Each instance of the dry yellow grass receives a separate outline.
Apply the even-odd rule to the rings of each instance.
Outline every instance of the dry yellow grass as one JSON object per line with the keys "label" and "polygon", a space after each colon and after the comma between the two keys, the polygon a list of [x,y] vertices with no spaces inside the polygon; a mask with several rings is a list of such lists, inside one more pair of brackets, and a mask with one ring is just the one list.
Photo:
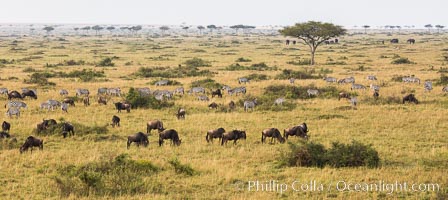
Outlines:
{"label": "dry yellow grass", "polygon": [[[60,136],[43,137],[45,144],[44,150],[20,155],[18,148],[0,150],[0,199],[56,199],[61,197],[53,177],[57,176],[57,168],[69,165],[79,166],[87,163],[111,159],[126,152],[134,159],[148,160],[164,169],[151,178],[162,185],[161,193],[148,193],[132,196],[126,195],[113,198],[126,199],[270,199],[276,198],[317,199],[396,199],[400,198],[425,199],[447,198],[448,128],[448,99],[437,85],[431,93],[425,93],[422,85],[391,82],[393,75],[415,75],[423,80],[435,80],[441,76],[438,72],[428,70],[432,64],[436,70],[440,67],[446,67],[441,55],[448,46],[446,35],[397,35],[402,42],[411,37],[416,38],[417,44],[380,45],[377,41],[391,37],[379,35],[344,36],[340,44],[319,47],[316,57],[316,70],[329,69],[334,72],[329,75],[339,78],[354,76],[359,84],[370,85],[365,77],[370,74],[376,75],[381,83],[386,83],[387,87],[381,87],[381,96],[404,96],[400,91],[415,89],[415,94],[422,103],[418,105],[369,105],[362,101],[371,97],[371,91],[358,92],[360,102],[357,110],[340,111],[334,108],[350,105],[348,101],[332,99],[291,100],[299,105],[294,110],[283,112],[256,111],[245,113],[241,107],[235,112],[227,113],[216,112],[207,108],[208,103],[198,102],[194,97],[186,95],[175,100],[175,107],[188,107],[186,120],[176,120],[174,108],[158,110],[148,109],[137,109],[119,114],[122,120],[120,129],[109,127],[109,135],[116,135],[118,139],[111,137],[100,139],[101,135],[76,136],[65,140]],[[36,54],[44,58],[2,66],[0,87],[18,90],[23,87],[36,88],[23,83],[30,73],[22,72],[27,67],[42,70],[68,71],[87,68],[97,70],[105,70],[109,82],[81,82],[75,79],[49,79],[57,84],[54,88],[37,87],[39,100],[25,100],[29,108],[17,119],[2,118],[12,124],[12,133],[21,144],[43,118],[63,119],[91,126],[108,124],[116,111],[110,103],[106,106],[100,106],[96,102],[87,108],[78,103],[65,114],[60,111],[42,111],[38,108],[41,102],[52,98],[60,100],[59,89],[66,88],[73,97],[75,88],[87,88],[95,94],[98,87],[118,87],[127,92],[130,87],[149,87],[153,89],[172,89],[176,86],[157,87],[147,84],[156,78],[123,79],[143,66],[149,67],[162,66],[174,67],[195,56],[211,62],[211,70],[219,73],[212,78],[220,83],[234,87],[238,85],[237,78],[253,73],[263,73],[272,77],[281,71],[256,72],[252,71],[220,71],[240,57],[250,58],[253,63],[265,62],[268,66],[276,66],[281,69],[293,69],[312,68],[307,66],[294,66],[286,63],[298,57],[308,59],[308,49],[303,45],[289,46],[273,41],[284,39],[275,37],[172,38],[100,38],[71,36],[64,42],[57,41],[55,37],[45,38],[1,38],[0,59],[18,59]],[[372,145],[380,153],[381,167],[375,169],[363,168],[311,168],[301,167],[279,168],[276,163],[280,152],[288,150],[286,145],[260,144],[261,130],[270,127],[285,128],[305,121],[309,124],[311,140],[329,146],[334,140],[347,143],[353,139]],[[335,190],[320,192],[259,192],[235,189],[235,182],[264,181],[274,180],[284,183],[316,181],[325,185],[334,184],[339,181],[372,183],[380,180],[388,182],[438,183],[441,187],[439,192],[396,192],[392,194],[381,192],[340,192]],[[126,136],[146,129],[146,122],[152,119],[162,119],[166,127],[178,130],[183,144],[176,148],[169,145],[158,147],[155,132],[150,137],[149,148],[126,147]],[[216,140],[214,144],[206,144],[205,131],[223,126],[226,130],[245,129],[248,135],[246,141],[238,141],[238,145],[220,146]],[[99,68],[91,65],[62,67],[45,69],[45,63],[53,64],[73,59],[94,63],[107,56],[118,56],[114,67]],[[287,80],[272,80],[253,82],[246,85],[249,94],[256,96],[261,95],[265,87],[274,84],[290,84]],[[175,157],[191,166],[200,175],[188,176],[176,173],[167,161]],[[408,58],[417,64],[405,65],[390,65],[393,54]],[[314,84],[320,88],[328,86],[322,79],[309,80],[297,80],[296,84],[303,86]],[[191,82],[205,77],[172,78],[180,82],[188,90]],[[323,65],[330,58],[336,61],[343,56],[347,57],[347,65]],[[215,102],[224,104],[242,98],[225,94],[223,99],[213,98]],[[337,114],[346,117],[341,119],[318,119],[324,114]],[[10,50],[13,39],[20,41],[16,46],[28,50],[15,52]],[[147,58],[170,54],[169,60],[157,61]],[[89,198],[111,198],[98,196],[80,197],[72,195],[70,199]],[[342,90],[349,90],[349,85],[335,86]],[[359,64],[368,68],[364,71],[357,71]],[[200,49],[206,52],[194,53],[193,49]],[[171,48],[153,49],[156,45]],[[229,47],[215,47],[219,44],[225,44]],[[68,57],[54,57],[54,55],[68,55]],[[19,80],[5,80],[16,76]],[[291,137],[290,141],[295,142],[299,140]],[[63,45],[64,49],[53,49]],[[379,58],[382,54],[390,58]],[[240,44],[233,44],[236,39]],[[131,65],[125,66],[131,60]]]}

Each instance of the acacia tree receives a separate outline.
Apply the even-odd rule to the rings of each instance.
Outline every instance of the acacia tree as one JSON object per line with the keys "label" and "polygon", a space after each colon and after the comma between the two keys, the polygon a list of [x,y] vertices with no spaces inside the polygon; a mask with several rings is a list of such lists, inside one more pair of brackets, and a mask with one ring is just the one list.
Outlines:
{"label": "acacia tree", "polygon": [[165,31],[169,30],[170,28],[167,26],[162,26],[158,28],[162,31],[162,35],[164,35]]}
{"label": "acacia tree", "polygon": [[367,29],[371,27],[368,25],[364,25],[362,26],[365,30],[365,34],[367,34]]}
{"label": "acacia tree", "polygon": [[97,34],[101,33],[99,32],[105,28],[98,25],[96,25],[90,28],[93,30],[95,30],[95,35],[99,35]]}
{"label": "acacia tree", "polygon": [[438,29],[438,33],[440,33],[440,30],[446,27],[442,25],[436,25],[434,26]]}
{"label": "acacia tree", "polygon": [[311,58],[310,65],[315,65],[314,59],[316,50],[318,46],[322,44],[329,39],[337,37],[346,34],[347,31],[341,26],[335,25],[331,23],[325,23],[313,21],[302,23],[297,23],[293,26],[286,27],[278,32],[285,36],[295,37],[299,39],[304,41],[310,48]]}
{"label": "acacia tree", "polygon": [[50,26],[47,26],[42,29],[45,30],[47,33],[48,35],[52,30],[53,32],[54,28]]}
{"label": "acacia tree", "polygon": [[210,33],[213,33],[213,30],[217,28],[216,25],[208,25],[207,27],[210,31]]}
{"label": "acacia tree", "polygon": [[109,26],[106,28],[110,33],[111,35],[112,33],[115,29],[115,27],[113,26]]}
{"label": "acacia tree", "polygon": [[202,35],[202,30],[206,29],[205,28],[204,26],[200,25],[201,26],[197,26],[198,31],[199,29],[199,34]]}
{"label": "acacia tree", "polygon": [[428,32],[430,33],[431,31],[429,30],[431,30],[433,26],[430,24],[428,24],[423,27],[428,28]]}

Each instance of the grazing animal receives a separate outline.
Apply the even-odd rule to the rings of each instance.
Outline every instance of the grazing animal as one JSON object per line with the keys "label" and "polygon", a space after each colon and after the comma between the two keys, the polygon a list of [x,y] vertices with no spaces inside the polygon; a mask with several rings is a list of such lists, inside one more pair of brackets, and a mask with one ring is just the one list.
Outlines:
{"label": "grazing animal", "polygon": [[418,104],[419,102],[416,98],[414,94],[409,94],[404,97],[403,98],[403,104],[406,102]]}
{"label": "grazing animal", "polygon": [[128,136],[127,145],[127,149],[129,149],[131,144],[131,143],[135,142],[138,147],[141,145],[144,145],[142,146],[147,147],[149,144],[148,135],[145,134],[141,132],[139,132],[133,135]]}
{"label": "grazing animal", "polygon": [[350,100],[352,106],[355,107],[357,106],[358,102],[357,98],[355,97],[351,97]]}
{"label": "grazing animal", "polygon": [[424,86],[425,92],[429,92],[433,89],[432,84],[432,82],[430,81],[426,81],[424,84]]}
{"label": "grazing animal", "polygon": [[244,78],[238,78],[238,82],[239,84],[244,83],[245,83],[245,84],[250,82],[248,78],[242,77]]}
{"label": "grazing animal", "polygon": [[162,121],[158,120],[154,120],[147,122],[147,129],[146,133],[149,134],[151,133],[151,130],[156,130],[156,129],[160,131],[165,130],[164,126]]}
{"label": "grazing animal", "polygon": [[118,86],[118,88],[108,88],[107,90],[107,94],[111,96],[114,96],[121,97],[121,90]]}
{"label": "grazing animal", "polygon": [[251,109],[253,111],[254,108],[257,104],[257,100],[255,99],[251,101],[244,101],[244,109],[247,113],[248,109]]}
{"label": "grazing animal", "polygon": [[307,134],[309,130],[308,131],[307,125],[306,123],[302,123],[302,124],[285,129],[284,130],[284,137],[287,141],[289,135],[290,136],[295,136],[293,135],[306,139],[306,140],[308,139],[308,135]]}
{"label": "grazing animal", "polygon": [[236,108],[236,105],[234,101],[230,101],[229,104],[228,104],[230,109],[232,110]]}
{"label": "grazing animal", "polygon": [[15,107],[10,107],[12,108],[8,108],[8,111],[7,109],[6,113],[11,119],[12,115],[15,115],[17,119],[20,115],[20,109]]}
{"label": "grazing animal", "polygon": [[0,139],[10,138],[11,137],[10,134],[4,131],[1,131],[0,134]]}
{"label": "grazing animal", "polygon": [[373,81],[377,80],[376,76],[372,75],[368,75],[367,78],[368,80],[372,80]]}
{"label": "grazing animal", "polygon": [[97,93],[97,95],[105,95],[107,92],[107,88],[98,88]]}
{"label": "grazing animal", "polygon": [[114,115],[113,114],[112,120],[112,124],[111,124],[113,128],[116,126],[120,127],[120,118],[118,116]]}
{"label": "grazing animal", "polygon": [[343,98],[350,99],[350,95],[344,92],[340,92],[338,98],[339,101],[342,97]]}
{"label": "grazing animal", "polygon": [[181,143],[181,139],[180,141],[178,133],[177,131],[173,129],[171,129],[167,130],[159,131],[159,146],[162,146],[164,142],[163,141],[163,140],[170,139],[172,141],[172,145],[179,146]]}
{"label": "grazing animal", "polygon": [[46,109],[50,110],[50,106],[47,102],[43,102],[42,104],[41,102],[40,108],[42,109]]}
{"label": "grazing animal", "polygon": [[355,83],[355,78],[353,77],[347,77],[349,78],[344,78],[339,80],[338,83],[338,84],[342,84]]}
{"label": "grazing animal", "polygon": [[65,103],[70,105],[71,106],[75,106],[75,101],[73,99],[69,98],[64,98],[62,101],[62,103]]}
{"label": "grazing animal", "polygon": [[67,135],[75,135],[74,128],[75,127],[71,124],[67,122],[64,122],[62,126],[62,133],[64,138],[66,138]]}
{"label": "grazing animal", "polygon": [[337,79],[333,77],[326,77],[322,79],[324,80],[328,83],[336,83],[337,81]]}
{"label": "grazing animal", "polygon": [[83,102],[84,106],[89,106],[90,104],[90,97],[89,96],[85,96],[84,98],[83,96]]}
{"label": "grazing animal", "polygon": [[351,90],[356,90],[361,89],[365,90],[366,88],[364,85],[352,83]]}
{"label": "grazing animal", "polygon": [[82,95],[88,96],[90,93],[88,89],[78,89],[80,88],[76,89],[76,96],[84,96]]}
{"label": "grazing animal", "polygon": [[141,96],[149,96],[151,94],[151,90],[149,88],[145,87],[146,88],[136,88],[138,92],[140,95]]}
{"label": "grazing animal", "polygon": [[18,92],[14,90],[14,91],[9,92],[8,95],[8,100],[15,99],[23,99],[22,95]]}
{"label": "grazing animal", "polygon": [[20,147],[20,153],[22,153],[26,151],[30,148],[32,153],[33,147],[37,147],[41,150],[43,150],[43,140],[37,138],[32,136],[29,136],[26,140],[24,144]]}
{"label": "grazing animal", "polygon": [[415,44],[415,39],[411,39],[413,38],[409,39],[408,38],[407,43],[411,44]]}
{"label": "grazing animal", "polygon": [[10,127],[11,127],[10,123],[9,123],[5,121],[3,121],[2,126],[2,131],[9,132],[10,131]]}
{"label": "grazing animal", "polygon": [[373,95],[374,99],[378,99],[379,97],[379,92],[378,91],[374,91]]}
{"label": "grazing animal", "polygon": [[293,45],[296,45],[296,41],[294,40],[292,41]]}
{"label": "grazing animal", "polygon": [[205,89],[202,87],[194,87],[190,89],[188,93],[188,94],[192,94],[195,93],[193,94],[199,93],[201,93],[205,94]]}
{"label": "grazing animal", "polygon": [[107,98],[105,97],[99,96],[98,98],[98,102],[97,100],[98,104],[99,104],[102,105],[100,104],[107,105]]}
{"label": "grazing animal", "polygon": [[227,91],[231,89],[231,87],[227,85],[225,85],[222,87],[222,91],[223,90]]}
{"label": "grazing animal", "polygon": [[399,40],[397,39],[392,39],[391,38],[390,43],[399,43]]}
{"label": "grazing animal", "polygon": [[379,91],[380,87],[381,86],[370,84],[370,89],[373,91]]}
{"label": "grazing animal", "polygon": [[186,110],[182,108],[179,108],[176,114],[178,120],[179,119],[185,119]]}
{"label": "grazing animal", "polygon": [[5,108],[9,108],[13,107],[18,108],[22,108],[27,109],[27,104],[23,102],[19,101],[8,101],[6,105],[5,103]]}
{"label": "grazing animal", "polygon": [[68,105],[70,104],[62,103],[61,105],[61,109],[62,111],[67,113],[68,111]]}
{"label": "grazing animal", "polygon": [[406,76],[404,77],[402,77],[402,81],[406,83],[416,83],[420,84],[421,80],[419,78]]}
{"label": "grazing animal", "polygon": [[289,80],[290,84],[294,84],[295,80],[295,78],[290,78]]}
{"label": "grazing animal", "polygon": [[6,88],[0,88],[0,94],[8,95],[8,89]]}
{"label": "grazing animal", "polygon": [[118,113],[121,113],[121,110],[125,110],[129,113],[131,109],[131,104],[126,102],[116,102],[118,103],[114,103],[114,104],[116,108]]}
{"label": "grazing animal", "polygon": [[246,132],[244,131],[236,130],[232,130],[232,131],[224,133],[222,137],[221,144],[221,145],[228,144],[226,143],[230,140],[232,140],[234,141],[234,145],[236,145],[237,140],[241,139],[245,139],[246,141]]}
{"label": "grazing animal", "polygon": [[309,97],[313,96],[317,96],[319,93],[320,92],[316,89],[309,89],[308,88],[307,93]]}
{"label": "grazing animal", "polygon": [[448,92],[448,86],[446,86],[442,88],[442,92]]}
{"label": "grazing animal", "polygon": [[173,94],[179,94],[184,95],[184,88],[183,87],[180,87],[176,88],[173,92]]}
{"label": "grazing animal", "polygon": [[60,91],[59,89],[59,93],[61,96],[65,96],[68,95],[68,91],[65,89],[61,89]]}
{"label": "grazing animal", "polygon": [[33,90],[29,90],[27,91],[22,93],[22,98],[29,97],[34,98],[32,99],[37,99],[37,95]]}
{"label": "grazing animal", "polygon": [[285,140],[281,135],[280,131],[276,128],[267,128],[269,129],[264,129],[262,132],[261,142],[264,143],[267,137],[271,137],[271,143],[275,143],[274,138],[278,140],[280,143],[284,143],[285,141]]}
{"label": "grazing animal", "polygon": [[58,107],[61,106],[61,103],[58,101],[50,99],[51,100],[49,100],[46,102],[48,105],[49,110],[51,108],[53,110]]}
{"label": "grazing animal", "polygon": [[290,44],[290,40],[286,40],[286,45],[289,45]]}
{"label": "grazing animal", "polygon": [[244,87],[239,87],[232,89],[228,90],[228,94],[231,96],[234,94],[238,95],[239,93],[246,94],[246,88]]}
{"label": "grazing animal", "polygon": [[208,97],[204,95],[201,95],[197,97],[199,101],[209,101],[209,98]]}
{"label": "grazing animal", "polygon": [[274,105],[283,105],[284,101],[285,103],[285,98],[281,97],[282,98],[278,98],[274,101]]}
{"label": "grazing animal", "polygon": [[222,98],[222,94],[220,89],[216,89],[218,90],[212,91],[212,98],[215,96],[219,96],[217,97]]}
{"label": "grazing animal", "polygon": [[211,142],[213,143],[213,139],[215,138],[219,138],[220,143],[222,139],[224,133],[226,132],[224,128],[220,127],[222,128],[220,128],[213,130],[208,130],[206,134],[206,140],[208,143]]}
{"label": "grazing animal", "polygon": [[213,102],[207,106],[212,109],[217,109],[218,108],[218,104],[214,102]]}
{"label": "grazing animal", "polygon": [[155,84],[155,86],[164,86],[168,85],[169,81],[170,80],[159,80],[161,81],[157,81]]}

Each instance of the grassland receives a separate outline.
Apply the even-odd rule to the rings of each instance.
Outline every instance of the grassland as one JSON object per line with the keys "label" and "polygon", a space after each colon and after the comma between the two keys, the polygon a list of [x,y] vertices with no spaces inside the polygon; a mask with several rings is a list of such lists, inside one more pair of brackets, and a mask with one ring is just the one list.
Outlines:
{"label": "grassland", "polygon": [[[149,38],[143,37],[88,37],[72,36],[33,37],[0,37],[0,59],[14,62],[0,65],[1,76],[0,87],[18,90],[23,87],[38,88],[38,100],[25,100],[29,108],[17,119],[3,115],[2,119],[12,123],[11,133],[19,142],[10,149],[3,142],[0,152],[0,199],[52,199],[67,198],[55,179],[62,176],[59,170],[71,165],[78,167],[91,163],[107,162],[122,154],[128,154],[134,160],[149,162],[161,170],[141,178],[146,185],[137,193],[112,196],[119,199],[269,199],[277,198],[302,199],[446,199],[448,186],[448,98],[442,91],[442,85],[435,85],[433,92],[424,92],[423,85],[401,83],[392,81],[393,76],[415,75],[423,80],[440,80],[439,70],[447,67],[443,56],[448,54],[447,34],[421,35],[405,34],[393,36],[403,41],[409,38],[417,39],[416,45],[379,43],[392,37],[385,34],[370,35],[355,35],[342,37],[339,44],[320,46],[316,56],[317,66],[295,65],[287,63],[308,58],[308,49],[305,45],[285,46],[282,37],[260,36],[184,37]],[[211,66],[199,68],[215,72],[212,77],[216,82],[234,87],[238,86],[237,78],[253,74],[267,74],[270,80],[253,81],[246,85],[248,94],[261,97],[265,88],[271,85],[288,85],[290,81],[273,79],[282,69],[329,71],[328,76],[340,78],[354,76],[359,84],[370,85],[365,76],[372,74],[378,77],[377,84],[381,85],[381,97],[395,96],[400,98],[413,90],[421,103],[417,105],[395,103],[376,105],[372,103],[370,91],[358,92],[359,104],[356,109],[340,109],[350,105],[347,101],[335,98],[287,99],[297,105],[294,109],[278,112],[258,109],[246,113],[240,105],[236,111],[228,112],[209,110],[206,103],[197,101],[194,96],[175,97],[175,107],[160,110],[150,109],[136,109],[128,113],[120,113],[122,127],[116,128],[108,127],[109,133],[80,135],[65,140],[60,136],[40,136],[44,141],[44,150],[20,155],[18,148],[43,118],[69,121],[89,126],[103,126],[109,123],[116,111],[110,102],[106,107],[94,103],[88,108],[79,103],[66,114],[59,110],[51,111],[39,110],[40,103],[50,99],[62,100],[57,91],[62,88],[68,89],[72,97],[76,88],[87,88],[94,94],[99,87],[119,87],[125,92],[131,87],[149,87],[153,89],[173,89],[179,86],[155,86],[149,84],[159,77],[145,78],[131,76],[142,67],[175,67],[194,57],[209,61]],[[289,151],[286,144],[269,145],[260,143],[261,132],[264,128],[273,127],[283,129],[306,121],[310,130],[310,140],[329,146],[335,141],[347,143],[353,140],[372,145],[379,153],[382,162],[380,168],[336,168],[280,167],[278,162],[281,152]],[[334,184],[339,181],[354,182],[389,182],[438,183],[441,187],[439,192],[396,192],[389,194],[382,192],[340,192],[335,190],[320,192],[313,191],[303,192],[288,191],[283,193],[240,190],[234,186],[256,180],[263,181],[275,180],[284,183],[316,181],[326,185]],[[183,143],[179,148],[168,145],[159,148],[155,132],[150,137],[149,148],[126,147],[126,136],[145,130],[147,120],[161,119],[167,128],[177,129]],[[77,78],[48,78],[56,86],[41,86],[23,83],[32,73],[27,68],[43,72],[67,72],[84,69],[104,71],[106,77],[94,82],[83,82]],[[220,146],[216,140],[214,144],[207,144],[204,137],[206,130],[218,128],[247,130],[247,140],[239,141],[237,145]],[[239,63],[244,66],[264,62],[278,70],[258,71],[249,70],[237,71],[228,71],[224,69],[242,57],[252,61]],[[296,85],[304,86],[313,85],[318,88],[334,86],[339,90],[350,91],[349,85],[328,85],[321,79],[296,80]],[[79,196],[75,193],[69,194],[68,199],[112,198],[111,194],[96,195],[92,191],[89,196]],[[188,90],[191,82],[208,77],[169,78],[179,82]],[[215,103],[226,105],[230,100],[237,101],[243,97],[226,95],[222,98],[212,98]],[[184,173],[169,163],[176,158],[195,173]],[[113,67],[95,67],[103,58],[115,56]],[[69,60],[84,60],[84,65],[64,66],[51,66]],[[175,113],[178,107],[187,108],[186,120],[176,120]],[[409,58],[414,64],[395,65],[390,63],[397,57]],[[339,115],[342,117],[326,119],[325,115]],[[290,138],[290,142],[299,142],[299,138]]]}

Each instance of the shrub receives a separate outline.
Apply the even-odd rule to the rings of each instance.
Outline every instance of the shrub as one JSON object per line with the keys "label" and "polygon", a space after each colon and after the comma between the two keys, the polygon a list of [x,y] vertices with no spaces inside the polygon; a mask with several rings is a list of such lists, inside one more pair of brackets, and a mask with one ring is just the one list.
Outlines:
{"label": "shrub", "polygon": [[132,87],[131,87],[128,92],[126,96],[126,101],[130,103],[131,104],[133,108],[147,108],[160,109],[174,106],[174,102],[161,101],[157,100],[153,95],[147,96],[141,96],[139,92]]}
{"label": "shrub", "polygon": [[205,79],[194,81],[191,83],[191,87],[202,87],[210,89],[222,88],[223,85],[210,78],[206,78],[208,79]]}
{"label": "shrub", "polygon": [[280,166],[294,166],[317,167],[324,167],[327,161],[325,157],[326,151],[325,147],[321,144],[311,142],[309,143],[302,142],[298,144],[294,144],[290,142],[288,144],[289,151],[282,152],[280,158]]}
{"label": "shrub", "polygon": [[270,77],[264,74],[251,74],[247,76],[245,76],[245,77],[252,81],[268,80],[269,80]]}
{"label": "shrub", "polygon": [[190,176],[192,176],[198,174],[190,165],[186,164],[182,164],[177,158],[174,158],[168,161],[168,163],[172,166],[173,166],[176,173],[179,174],[184,174]]}
{"label": "shrub", "polygon": [[103,59],[98,63],[95,65],[98,67],[113,67],[115,65],[112,61],[112,58],[108,57],[107,57]]}
{"label": "shrub", "polygon": [[277,70],[277,67],[271,67],[267,66],[264,62],[261,63],[253,64],[250,66],[243,66],[238,63],[234,64],[231,65],[226,67],[225,70],[233,71],[246,70],[266,71],[269,70]]}
{"label": "shrub", "polygon": [[413,64],[413,62],[412,62],[407,58],[398,58],[394,60],[390,63],[395,64]]}
{"label": "shrub", "polygon": [[235,60],[237,61],[234,62],[251,62],[252,60],[247,58],[241,57]]}
{"label": "shrub", "polygon": [[[307,91],[309,89],[316,89],[315,85],[309,85],[304,87],[300,86],[284,85],[271,85],[267,87],[266,87],[263,95],[281,97],[296,99],[303,99],[314,98],[314,96],[310,97],[308,96]],[[327,86],[329,87],[321,88],[316,88],[319,90],[319,95],[316,97],[325,98],[337,98],[340,92],[336,87],[332,86]]]}
{"label": "shrub", "polygon": [[151,68],[147,67],[140,67],[137,72],[136,72],[131,75],[144,78],[154,77],[169,78],[193,77],[200,76],[211,76],[212,74],[213,73],[208,70],[199,70],[198,68],[192,67],[188,67],[180,66],[176,68],[158,67]]}
{"label": "shrub", "polygon": [[[96,125],[92,126],[87,126],[82,124],[76,123],[71,123],[74,127],[75,134],[78,135],[98,134],[104,134],[108,133],[107,125],[101,126]],[[58,123],[57,125],[53,125],[49,126],[46,130],[44,130],[39,133],[37,133],[37,129],[35,127],[33,130],[33,134],[48,136],[53,135],[57,135],[61,134],[62,127],[63,123]]]}
{"label": "shrub", "polygon": [[287,62],[287,64],[296,65],[300,65],[298,66],[303,65],[310,65],[311,61],[310,59],[302,59],[298,61],[291,61]]}
{"label": "shrub", "polygon": [[32,74],[29,79],[25,79],[24,82],[24,83],[29,84],[37,84],[40,86],[54,86],[57,84],[53,82],[51,82],[47,79],[54,76],[49,73],[43,73],[37,72]]}
{"label": "shrub", "polygon": [[320,74],[316,75],[312,75],[315,73],[315,70],[305,71],[296,71],[287,69],[283,69],[281,73],[275,76],[275,79],[288,79],[292,78],[299,79],[319,79],[324,77]]}
{"label": "shrub", "polygon": [[190,59],[185,61],[184,64],[186,64],[186,66],[191,68],[200,67],[207,67],[211,66],[209,61],[205,61],[205,60],[198,58],[195,57],[195,58]]}
{"label": "shrub", "polygon": [[446,76],[446,75],[442,73],[440,76],[440,78],[436,83],[436,85],[440,85],[444,86],[448,84],[448,76]]}
{"label": "shrub", "polygon": [[[167,85],[182,85],[181,83],[175,80],[166,80],[168,81]],[[150,84],[153,85],[159,81],[163,80],[165,79],[157,79],[152,81],[151,80]]]}

